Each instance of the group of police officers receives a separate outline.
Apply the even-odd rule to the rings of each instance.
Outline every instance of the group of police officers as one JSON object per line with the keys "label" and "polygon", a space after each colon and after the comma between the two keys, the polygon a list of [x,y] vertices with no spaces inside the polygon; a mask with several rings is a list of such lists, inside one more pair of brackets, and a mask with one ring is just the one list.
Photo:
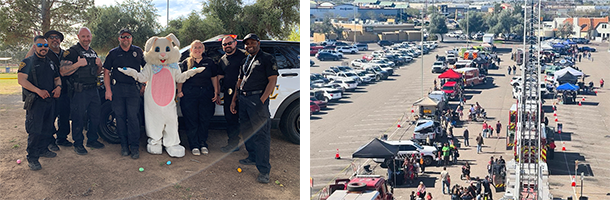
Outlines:
{"label": "group of police officers", "polygon": [[[28,134],[27,161],[31,170],[38,170],[42,168],[38,157],[56,157],[59,146],[74,147],[74,151],[80,156],[88,153],[83,144],[84,140],[83,129],[87,125],[87,146],[96,150],[106,146],[98,141],[101,101],[98,93],[97,78],[104,71],[105,99],[110,100],[116,121],[116,128],[121,140],[121,155],[135,159],[139,158],[140,124],[138,117],[145,85],[118,71],[119,68],[129,67],[139,71],[146,64],[142,49],[132,44],[132,32],[128,29],[121,29],[118,34],[119,46],[111,50],[103,63],[96,53],[90,46],[92,36],[89,28],[83,27],[78,32],[78,43],[67,50],[62,50],[60,46],[65,37],[61,32],[52,30],[34,38],[34,45],[24,60],[19,65],[18,82],[23,88],[24,109],[26,109],[26,130]],[[224,112],[227,123],[228,144],[220,149],[225,153],[239,151],[241,131],[249,157],[238,161],[244,165],[256,165],[259,171],[257,182],[269,183],[270,164],[269,159],[270,142],[269,97],[276,84],[278,73],[274,56],[260,50],[260,38],[254,34],[249,34],[243,39],[245,51],[237,48],[237,40],[229,35],[222,39],[222,47],[225,53],[217,63],[205,56],[205,48],[199,40],[192,43],[190,57],[181,64],[182,71],[195,67],[207,67],[204,71],[178,87],[178,95],[185,118],[189,146],[194,155],[207,154],[207,129],[214,110],[214,102],[220,104],[219,92],[224,92]],[[73,143],[67,140],[70,129],[70,119]],[[57,117],[58,129],[53,125]],[[192,109],[195,105],[199,109]]]}

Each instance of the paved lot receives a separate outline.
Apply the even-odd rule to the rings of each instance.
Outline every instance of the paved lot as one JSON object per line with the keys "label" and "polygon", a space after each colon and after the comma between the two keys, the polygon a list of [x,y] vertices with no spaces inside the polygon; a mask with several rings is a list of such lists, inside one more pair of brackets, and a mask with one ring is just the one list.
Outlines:
{"label": "paved lot", "polygon": [[[367,163],[375,164],[366,159],[351,159],[351,153],[374,138],[387,134],[390,140],[411,139],[413,127],[409,127],[408,122],[412,103],[422,97],[421,57],[402,67],[388,80],[365,86],[360,86],[355,92],[349,93],[339,102],[329,104],[329,109],[311,117],[311,156],[310,170],[314,183],[312,197],[317,197],[320,190],[337,178],[346,178],[353,174],[353,169]],[[551,175],[549,179],[551,191],[555,197],[564,198],[573,195],[575,189],[570,186],[570,174],[574,174],[574,159],[585,160],[582,169],[590,165],[589,176],[585,176],[584,193],[592,199],[604,199],[610,190],[608,182],[610,170],[606,168],[610,156],[605,152],[610,150],[610,133],[607,125],[609,109],[607,104],[596,104],[609,96],[606,89],[600,89],[597,96],[588,96],[583,106],[573,105],[558,105],[559,122],[564,124],[564,131],[560,138],[556,138],[558,147],[555,160],[549,160]],[[497,120],[506,125],[510,106],[517,101],[511,98],[510,79],[512,75],[506,76],[506,66],[515,64],[510,59],[510,53],[500,54],[503,61],[499,70],[490,70],[489,77],[494,80],[488,85],[466,90],[467,104],[478,102],[488,111],[489,123],[495,124]],[[512,151],[505,150],[505,140],[503,136],[486,139],[482,154],[476,154],[476,147],[460,148],[460,165],[447,168],[452,178],[452,184],[466,185],[459,177],[461,164],[467,160],[472,166],[472,176],[484,177],[486,173],[486,165],[490,156],[498,157],[503,156],[507,161],[513,158]],[[584,73],[592,75],[585,82],[594,81],[598,87],[599,79],[610,70],[603,64],[610,61],[610,54],[603,49],[593,54],[595,61],[584,60],[577,65]],[[439,74],[431,74],[429,69],[433,62],[435,54],[444,55],[444,51],[456,46],[464,46],[464,43],[441,43],[439,47],[424,57],[423,89],[426,94],[433,86],[433,80]],[[435,199],[449,199],[447,195],[442,195],[439,174],[442,168],[426,167],[426,172],[421,178]],[[472,136],[481,131],[481,122],[477,123],[466,123],[453,129],[455,134],[460,139],[465,126],[469,128]],[[311,73],[319,73],[331,66],[338,65],[343,61],[320,61],[311,56],[317,65],[311,68]],[[395,188],[396,199],[405,199],[416,187]],[[380,48],[373,44],[370,51],[352,55],[347,54],[343,62],[347,62]],[[507,52],[515,46],[509,45],[498,45]],[[561,140],[565,141],[567,151],[561,152]],[[377,167],[376,174],[386,174],[385,169]],[[338,148],[342,160],[333,159]],[[547,114],[551,121],[550,126],[556,126],[551,115]],[[494,193],[494,198],[498,199],[503,195]],[[404,128],[396,128],[399,122]],[[547,105],[551,104],[552,100],[547,99]],[[603,151],[595,151],[591,149],[599,149]],[[458,102],[450,102],[454,105]]]}

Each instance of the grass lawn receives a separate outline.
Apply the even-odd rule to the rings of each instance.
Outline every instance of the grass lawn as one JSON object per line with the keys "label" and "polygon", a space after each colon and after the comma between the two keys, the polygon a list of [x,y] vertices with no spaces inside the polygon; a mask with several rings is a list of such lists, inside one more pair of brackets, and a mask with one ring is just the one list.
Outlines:
{"label": "grass lawn", "polygon": [[21,87],[18,83],[17,77],[17,73],[1,73],[0,76],[0,94],[20,94],[21,92]]}

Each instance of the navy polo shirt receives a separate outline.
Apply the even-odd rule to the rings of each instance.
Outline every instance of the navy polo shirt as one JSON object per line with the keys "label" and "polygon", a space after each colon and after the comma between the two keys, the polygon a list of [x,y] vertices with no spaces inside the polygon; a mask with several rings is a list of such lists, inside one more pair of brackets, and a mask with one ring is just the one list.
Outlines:
{"label": "navy polo shirt", "polygon": [[[193,62],[194,66],[192,67],[205,67],[205,70],[188,79],[183,85],[183,87],[203,87],[212,86],[211,78],[217,76],[217,66],[212,59],[204,57],[200,62]],[[181,69],[183,72],[188,70],[188,61],[190,58],[184,60],[180,65]]]}
{"label": "navy polo shirt", "polygon": [[118,70],[120,68],[127,67],[132,68],[139,72],[140,70],[146,63],[143,56],[143,52],[141,48],[133,45],[132,44],[128,51],[124,51],[120,46],[112,49],[108,54],[105,61],[103,65],[104,68],[111,71],[111,78],[116,81],[117,84],[135,84],[136,83],[135,79],[131,77],[126,75]]}
{"label": "navy polo shirt", "polygon": [[221,87],[225,89],[232,88],[234,89],[236,85],[238,79],[240,68],[245,61],[246,57],[244,50],[236,49],[234,53],[231,55],[224,54],[219,61],[218,74],[220,75],[224,75],[223,81]]}

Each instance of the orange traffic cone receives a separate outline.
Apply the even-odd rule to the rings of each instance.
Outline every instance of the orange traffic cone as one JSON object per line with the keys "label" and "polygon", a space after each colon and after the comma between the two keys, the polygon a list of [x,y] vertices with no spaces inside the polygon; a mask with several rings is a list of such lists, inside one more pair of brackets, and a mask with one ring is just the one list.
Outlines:
{"label": "orange traffic cone", "polygon": [[398,123],[397,128],[401,128],[401,125],[399,124]]}
{"label": "orange traffic cone", "polygon": [[573,176],[571,182],[571,186],[574,187],[576,186],[575,177],[576,176]]}
{"label": "orange traffic cone", "polygon": [[593,91],[595,92],[596,95],[597,93],[597,91]]}
{"label": "orange traffic cone", "polygon": [[558,118],[556,116],[555,118],[555,122],[558,122]]}
{"label": "orange traffic cone", "polygon": [[414,108],[412,106],[411,113],[414,113]]}
{"label": "orange traffic cone", "polygon": [[[562,147],[563,145],[562,150],[562,151],[566,151],[565,144],[565,143],[564,141]],[[338,154],[337,153],[337,155],[338,155]]]}
{"label": "orange traffic cone", "polygon": [[[341,159],[340,155],[339,154],[339,150],[338,148],[335,156],[335,159]],[[565,148],[564,149],[565,151]]]}
{"label": "orange traffic cone", "polygon": [[556,111],[553,111],[553,115],[556,116],[557,116]]}
{"label": "orange traffic cone", "polygon": [[582,104],[580,100],[578,104],[580,106],[582,106]]}

